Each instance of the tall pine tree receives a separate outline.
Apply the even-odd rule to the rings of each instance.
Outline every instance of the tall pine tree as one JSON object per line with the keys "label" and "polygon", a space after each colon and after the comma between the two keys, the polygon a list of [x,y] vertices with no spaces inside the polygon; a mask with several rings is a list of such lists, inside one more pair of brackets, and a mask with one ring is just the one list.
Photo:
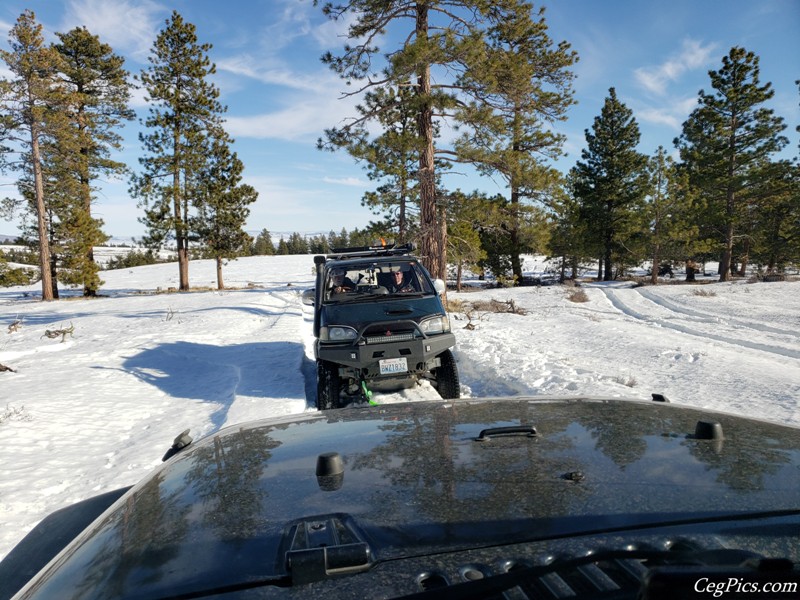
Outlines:
{"label": "tall pine tree", "polygon": [[763,105],[774,95],[770,82],[762,85],[760,79],[759,59],[755,54],[740,47],[733,47],[723,61],[719,71],[709,71],[712,93],[699,92],[699,106],[691,113],[675,143],[690,175],[692,185],[699,189],[710,210],[710,215],[718,232],[720,248],[720,281],[727,281],[730,277],[735,243],[742,228],[750,224],[752,214],[762,187],[767,183],[769,157],[784,147],[788,140],[780,134],[785,128],[783,120]]}
{"label": "tall pine tree", "polygon": [[214,140],[211,153],[207,158],[207,162],[199,172],[196,188],[198,190],[195,202],[197,213],[193,220],[193,230],[197,232],[198,240],[205,248],[207,253],[216,260],[217,283],[220,290],[224,289],[222,268],[224,259],[233,259],[240,255],[250,246],[252,239],[243,229],[249,214],[249,205],[257,200],[258,194],[252,186],[241,183],[244,166],[236,154],[230,151],[230,140],[224,138]]}
{"label": "tall pine tree", "polygon": [[[486,47],[484,32],[487,22],[498,22],[517,10],[530,10],[530,6],[513,0],[486,1],[482,0],[390,0],[378,2],[374,0],[352,0],[345,3],[325,2],[322,11],[332,19],[350,19],[347,37],[350,41],[339,57],[327,52],[322,60],[356,89],[350,95],[357,95],[371,89],[382,88],[388,92],[410,85],[414,91],[409,104],[416,120],[418,163],[417,175],[420,210],[420,251],[422,259],[434,277],[446,278],[447,227],[444,203],[437,203],[437,184],[435,154],[435,122],[446,117],[456,107],[457,99],[452,80],[435,84],[431,73],[436,70],[460,72],[468,68],[470,60],[481,55],[481,49]],[[363,123],[376,120],[382,108],[361,115],[346,126],[326,132],[329,142],[341,145],[342,139],[357,131]],[[381,51],[377,43],[390,29],[404,40],[398,49],[385,53],[386,65],[377,65]]]}
{"label": "tall pine tree", "polygon": [[601,279],[607,281],[614,279],[614,259],[620,260],[626,252],[625,244],[640,231],[639,213],[645,196],[647,178],[645,170],[647,158],[636,150],[640,137],[639,129],[630,109],[617,98],[616,91],[612,86],[599,116],[595,118],[592,132],[586,129],[587,148],[582,151],[582,158],[572,170],[574,191],[583,208],[582,216],[590,232],[599,243],[601,252],[600,263]]}
{"label": "tall pine tree", "polygon": [[211,140],[222,136],[222,115],[226,109],[218,100],[219,90],[207,79],[217,71],[207,56],[211,44],[198,44],[195,26],[186,21],[174,10],[164,29],[158,35],[149,58],[150,66],[139,75],[150,102],[149,116],[143,123],[146,129],[140,136],[146,155],[139,159],[144,171],[132,178],[131,193],[138,198],[146,213],[141,220],[148,228],[147,243],[155,248],[171,237],[176,243],[179,267],[179,290],[189,290],[188,270],[190,231],[191,201],[195,194],[196,176],[204,166],[211,151]]}
{"label": "tall pine tree", "polygon": [[123,121],[133,119],[134,113],[128,106],[130,91],[127,72],[123,67],[124,59],[114,54],[110,46],[101,42],[98,37],[79,27],[65,34],[58,33],[59,42],[54,47],[62,58],[59,76],[63,92],[68,96],[63,116],[66,121],[62,136],[48,147],[48,169],[54,182],[51,193],[60,198],[59,239],[65,249],[62,257],[68,282],[82,285],[85,296],[95,296],[101,283],[98,275],[99,267],[94,260],[93,247],[106,241],[107,237],[102,231],[102,221],[92,216],[91,206],[94,196],[93,182],[100,177],[120,176],[127,171],[125,164],[111,158],[112,151],[121,149],[122,138],[118,131]]}
{"label": "tall pine tree", "polygon": [[371,138],[365,121],[346,129],[331,129],[326,132],[326,140],[318,140],[319,149],[333,150],[343,148],[358,161],[363,163],[370,180],[381,182],[375,191],[366,192],[361,204],[367,206],[376,214],[383,213],[388,225],[396,229],[398,243],[408,242],[415,227],[419,211],[418,187],[413,184],[417,177],[417,166],[419,153],[416,117],[411,102],[413,93],[409,87],[401,87],[396,91],[381,88],[366,92],[364,103],[355,108],[362,117],[374,114],[383,131],[376,138]]}
{"label": "tall pine tree", "polygon": [[574,103],[571,86],[574,75],[569,69],[578,59],[565,41],[555,46],[548,34],[543,8],[539,10],[537,20],[520,4],[520,9],[508,12],[507,18],[492,23],[486,34],[487,47],[459,79],[459,85],[472,98],[459,112],[459,120],[467,125],[466,132],[456,143],[454,161],[474,163],[482,174],[502,177],[509,190],[508,219],[506,223],[509,257],[514,278],[519,283],[522,278],[521,252],[526,251],[524,222],[530,211],[522,201],[548,198],[561,176],[548,164],[549,160],[559,158],[565,137],[553,131],[552,124],[566,119],[566,110]]}
{"label": "tall pine tree", "polygon": [[685,261],[694,258],[694,253],[705,248],[696,223],[697,215],[697,200],[695,194],[688,184],[688,178],[678,167],[663,147],[659,146],[655,155],[648,160],[649,190],[643,214],[649,228],[646,238],[647,249],[652,266],[651,281],[654,285],[658,283],[659,267],[664,262]]}
{"label": "tall pine tree", "polygon": [[[58,136],[55,128],[59,126],[50,116],[58,113],[64,100],[57,79],[61,59],[57,52],[44,44],[41,25],[37,23],[33,11],[25,10],[9,33],[9,44],[12,50],[0,50],[0,57],[7,65],[12,75],[10,79],[0,81],[0,141],[12,144],[3,148],[4,159],[3,164],[25,173],[20,187],[23,196],[30,199],[35,217],[41,278],[42,300],[49,301],[55,298],[56,283],[52,276],[49,235],[51,225],[48,202],[45,195],[42,152],[42,144]],[[19,156],[18,160],[9,162],[7,158],[12,151]]]}

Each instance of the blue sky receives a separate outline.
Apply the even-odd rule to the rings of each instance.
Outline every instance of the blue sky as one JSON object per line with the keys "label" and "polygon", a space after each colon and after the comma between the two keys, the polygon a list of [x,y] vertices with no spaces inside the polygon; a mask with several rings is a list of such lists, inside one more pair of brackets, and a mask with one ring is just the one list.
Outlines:
{"label": "blue sky", "polygon": [[[126,58],[126,69],[137,74],[144,68],[154,39],[174,9],[197,27],[199,41],[213,44],[210,56],[218,68],[214,80],[227,107],[226,126],[245,165],[245,181],[260,191],[246,228],[251,231],[292,232],[322,232],[364,226],[375,217],[359,204],[363,193],[375,186],[346,154],[317,151],[314,143],[324,130],[353,115],[353,100],[340,99],[345,83],[319,62],[322,52],[342,49],[345,25],[329,22],[311,0],[183,0],[164,2],[157,0],[4,0],[0,9],[0,44],[7,49],[7,32],[25,8],[33,9],[48,38],[82,24]],[[769,106],[787,121],[790,144],[784,156],[797,156],[800,94],[794,82],[800,78],[800,0],[552,0],[533,4],[543,7],[553,42],[567,41],[579,55],[574,86],[577,105],[570,109],[568,121],[556,127],[567,136],[566,155],[556,166],[566,172],[580,157],[585,129],[590,129],[611,87],[633,112],[642,132],[640,151],[651,155],[660,144],[673,152],[672,141],[695,104],[699,89],[711,90],[707,71],[717,69],[732,46],[740,45],[760,56],[761,82],[772,82],[775,95]],[[94,212],[105,221],[105,232],[118,237],[140,236],[145,230],[137,220],[142,212],[128,195],[126,181],[104,182]],[[503,192],[496,182],[467,173],[447,180],[450,188]],[[141,148],[137,138],[138,124],[133,122],[124,127],[125,150],[116,157],[136,169]],[[141,118],[147,113],[142,91],[136,91],[134,105]],[[3,196],[15,194],[10,174],[0,178]],[[0,234],[16,234],[17,222],[0,222]],[[0,64],[0,77],[8,74]]]}

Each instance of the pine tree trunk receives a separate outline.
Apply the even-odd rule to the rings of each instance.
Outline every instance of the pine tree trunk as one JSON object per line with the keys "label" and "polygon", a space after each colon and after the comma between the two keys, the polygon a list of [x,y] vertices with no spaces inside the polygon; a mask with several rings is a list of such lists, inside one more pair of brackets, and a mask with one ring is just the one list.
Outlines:
{"label": "pine tree trunk", "polygon": [[744,241],[744,249],[742,253],[741,262],[738,273],[740,277],[745,277],[749,260],[750,242],[750,238],[746,237]]}
{"label": "pine tree trunk", "polygon": [[216,257],[216,266],[217,280],[218,290],[224,290],[223,273],[222,271],[223,261],[222,257]]}
{"label": "pine tree trunk", "polygon": [[611,281],[614,277],[612,261],[612,255],[610,239],[607,240],[606,249],[604,255],[604,270],[603,281]]}
{"label": "pine tree trunk", "polygon": [[50,301],[54,299],[50,252],[47,229],[42,170],[38,137],[36,130],[32,128],[31,135],[31,149],[34,183],[35,202],[37,218],[37,227],[39,238],[40,271],[41,275],[42,301]]}
{"label": "pine tree trunk", "polygon": [[515,285],[521,285],[523,276],[520,256],[521,250],[520,246],[519,225],[519,193],[514,184],[512,184],[511,201],[511,222],[509,230],[509,236],[511,256],[510,255],[513,276]]}
{"label": "pine tree trunk", "polygon": [[659,253],[659,248],[657,245],[654,249],[652,259],[651,280],[651,284],[656,285],[658,284],[658,277],[660,268],[659,261],[660,260]]}
{"label": "pine tree trunk", "polygon": [[406,230],[407,226],[406,221],[406,206],[408,190],[407,189],[407,182],[404,176],[401,180],[401,188],[398,218],[398,243],[402,244],[406,242]]}
{"label": "pine tree trunk", "polygon": [[732,222],[729,222],[726,227],[725,240],[725,247],[722,253],[719,268],[719,281],[724,282],[729,281],[730,278],[731,264],[733,252],[734,230],[734,226]]}
{"label": "pine tree trunk", "polygon": [[[434,162],[433,113],[430,99],[431,93],[430,66],[426,65],[420,68],[417,77],[417,93],[424,101],[420,109],[417,122],[419,136],[423,143],[419,159],[419,177],[421,244],[422,259],[431,274],[436,278],[443,278],[445,259],[445,248],[440,247],[440,228],[437,222],[436,196]],[[426,39],[428,35],[428,5],[419,2],[416,6],[416,33],[419,39]]]}
{"label": "pine tree trunk", "polygon": [[695,274],[697,270],[695,262],[691,260],[687,260],[685,264],[685,269],[686,275],[685,282],[695,282],[696,280]]}
{"label": "pine tree trunk", "polygon": [[180,172],[177,158],[179,150],[179,142],[180,136],[177,130],[174,133],[174,150],[175,154],[173,168],[173,199],[175,226],[175,233],[179,267],[179,291],[189,291],[188,268],[188,245],[186,228],[187,224],[183,218],[182,201],[180,190]]}
{"label": "pine tree trunk", "polygon": [[[89,243],[86,248],[86,257],[85,255],[86,264],[83,276],[84,281],[83,294],[86,297],[93,297],[97,296],[97,288],[93,274],[90,268],[94,263],[93,245]],[[87,218],[87,227],[91,227],[91,198],[88,178],[86,181],[82,181],[82,189],[84,193],[84,208]],[[92,235],[87,230],[86,235]]]}
{"label": "pine tree trunk", "polygon": [[[89,149],[85,146],[80,148],[80,187],[86,218],[85,226],[87,229],[81,233],[92,239],[94,238],[94,231],[92,231],[91,212],[91,193],[89,169]],[[83,268],[83,295],[86,297],[95,297],[97,294],[97,284],[94,276],[94,272],[91,268],[94,263],[93,245],[90,243],[86,245],[86,253],[85,258],[86,264]],[[85,129],[83,125],[85,118],[81,109],[78,120],[81,125],[81,130]]]}
{"label": "pine tree trunk", "polygon": [[57,280],[57,257],[51,253],[50,256],[50,260],[51,286],[53,299],[58,299],[59,297]]}

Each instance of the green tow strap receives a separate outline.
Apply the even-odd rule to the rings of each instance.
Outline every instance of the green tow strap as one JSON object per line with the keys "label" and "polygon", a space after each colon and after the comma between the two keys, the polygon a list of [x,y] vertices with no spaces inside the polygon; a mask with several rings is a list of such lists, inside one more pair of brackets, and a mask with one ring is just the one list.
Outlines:
{"label": "green tow strap", "polygon": [[368,389],[365,380],[362,380],[361,385],[364,396],[369,404],[374,406],[378,404],[377,402],[373,401],[372,396],[373,398],[373,392]]}

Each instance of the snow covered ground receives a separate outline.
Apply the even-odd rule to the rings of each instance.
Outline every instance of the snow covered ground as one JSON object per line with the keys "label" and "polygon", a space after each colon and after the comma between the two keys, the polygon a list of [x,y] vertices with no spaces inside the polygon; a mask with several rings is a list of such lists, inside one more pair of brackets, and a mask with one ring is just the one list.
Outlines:
{"label": "snow covered ground", "polygon": [[[244,420],[316,410],[311,309],[300,304],[300,291],[313,285],[311,256],[246,257],[225,266],[225,283],[238,291],[206,291],[181,294],[155,293],[177,286],[178,267],[172,264],[102,272],[104,297],[90,300],[75,297],[45,304],[37,300],[38,287],[0,289],[0,364],[15,370],[0,372],[0,558],[6,554],[45,514],[81,499],[136,482],[157,465],[177,434],[189,427],[195,439]],[[738,282],[697,286],[675,285],[633,288],[615,283],[583,286],[589,301],[578,304],[567,299],[572,289],[559,286],[485,290],[448,294],[450,301],[511,301],[527,314],[452,313],[463,396],[551,395],[649,398],[652,392],[664,393],[671,401],[800,425],[800,282],[750,284]],[[190,264],[191,286],[216,286],[213,262],[201,261]],[[375,395],[379,403],[438,398],[429,385],[395,394]],[[71,336],[50,338],[44,332],[75,327]]]}

